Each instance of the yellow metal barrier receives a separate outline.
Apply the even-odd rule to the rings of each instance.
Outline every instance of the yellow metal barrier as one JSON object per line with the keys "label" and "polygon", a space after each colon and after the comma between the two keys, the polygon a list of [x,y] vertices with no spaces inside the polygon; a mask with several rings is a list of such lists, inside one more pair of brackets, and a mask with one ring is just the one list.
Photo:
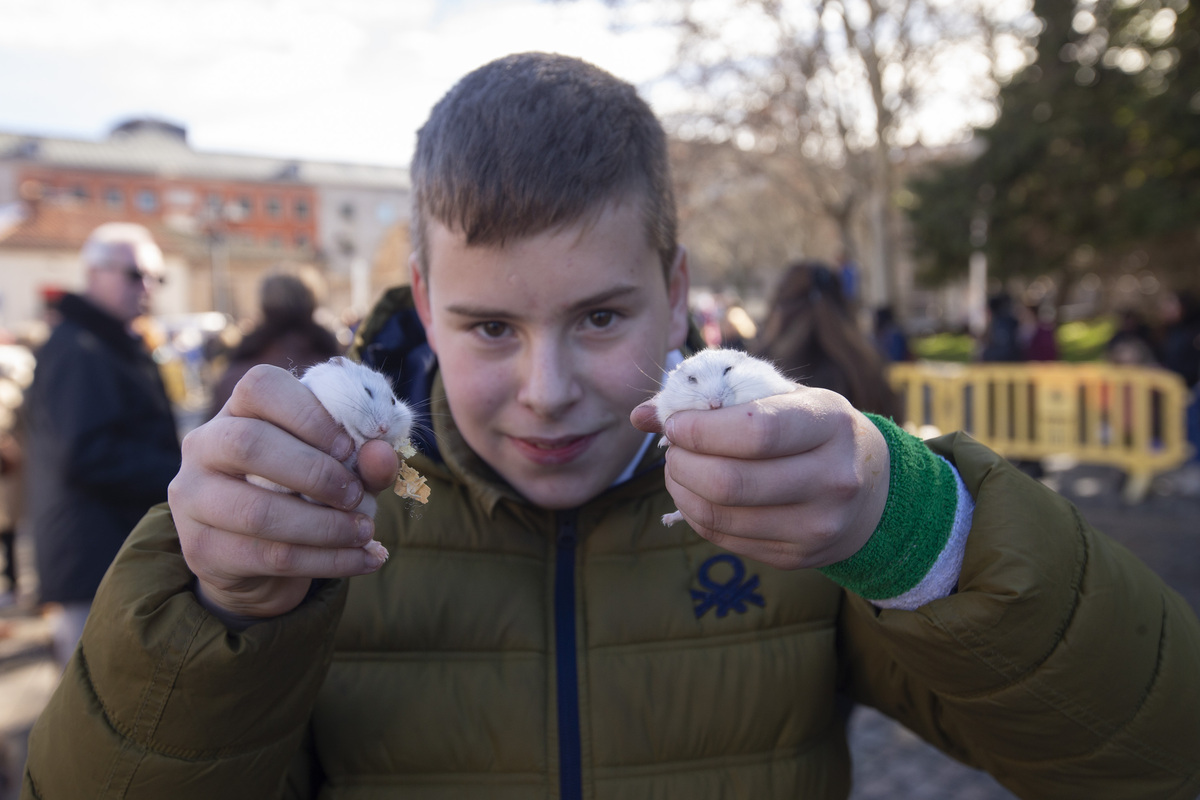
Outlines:
{"label": "yellow metal barrier", "polygon": [[1070,455],[1081,462],[1114,465],[1127,473],[1124,496],[1130,503],[1142,499],[1154,474],[1178,467],[1190,457],[1190,446],[1186,440],[1185,415],[1190,396],[1180,376],[1159,368],[1088,363],[959,364],[942,362],[921,362],[890,365],[887,378],[904,401],[904,426],[914,432],[927,425],[943,432],[962,430],[1007,458],[1035,460],[1057,455]]}

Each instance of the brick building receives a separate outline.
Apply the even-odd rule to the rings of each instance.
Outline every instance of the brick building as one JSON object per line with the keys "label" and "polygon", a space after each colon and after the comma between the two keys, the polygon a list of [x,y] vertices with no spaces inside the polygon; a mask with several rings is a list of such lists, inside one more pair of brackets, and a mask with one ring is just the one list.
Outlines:
{"label": "brick building", "polygon": [[[260,277],[279,265],[309,266],[323,277],[327,292],[324,304],[335,311],[364,310],[386,283],[398,279],[400,268],[371,271],[381,244],[407,228],[409,195],[407,171],[400,168],[197,151],[189,145],[184,127],[158,120],[134,119],[116,126],[105,141],[91,141],[0,132],[0,295],[6,299],[6,320],[29,311],[28,287],[67,282],[63,270],[47,272],[42,281],[12,274],[20,252],[21,270],[27,272],[31,252],[41,253],[42,264],[70,261],[82,242],[78,221],[124,220],[144,224],[169,241],[187,274],[179,282],[188,289],[170,311],[178,313],[218,310],[239,319],[254,315]],[[77,225],[65,221],[75,214]]]}

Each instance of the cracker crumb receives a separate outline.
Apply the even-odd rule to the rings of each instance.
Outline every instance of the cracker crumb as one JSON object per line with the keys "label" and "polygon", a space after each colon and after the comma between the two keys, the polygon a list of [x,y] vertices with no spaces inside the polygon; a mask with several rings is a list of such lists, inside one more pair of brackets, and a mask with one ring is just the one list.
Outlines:
{"label": "cracker crumb", "polygon": [[401,461],[399,473],[394,488],[395,493],[404,498],[413,499],[423,504],[427,504],[431,489],[426,482],[426,478],[422,476],[414,469],[403,461]]}

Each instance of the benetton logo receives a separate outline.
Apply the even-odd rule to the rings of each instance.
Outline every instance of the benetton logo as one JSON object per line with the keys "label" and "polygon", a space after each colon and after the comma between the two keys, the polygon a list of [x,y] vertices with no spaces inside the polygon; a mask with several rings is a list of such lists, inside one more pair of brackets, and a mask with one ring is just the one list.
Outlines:
{"label": "benetton logo", "polygon": [[[716,617],[725,617],[731,609],[742,615],[747,611],[746,603],[751,603],[760,607],[765,607],[764,598],[754,590],[760,585],[757,574],[744,582],[745,568],[741,560],[730,554],[720,554],[709,559],[702,565],[698,573],[698,580],[707,591],[693,589],[690,594],[697,604],[694,610],[696,618],[702,618],[710,609],[716,607]],[[723,584],[716,581],[709,575],[713,567],[719,563],[729,564],[732,569],[732,574]]]}

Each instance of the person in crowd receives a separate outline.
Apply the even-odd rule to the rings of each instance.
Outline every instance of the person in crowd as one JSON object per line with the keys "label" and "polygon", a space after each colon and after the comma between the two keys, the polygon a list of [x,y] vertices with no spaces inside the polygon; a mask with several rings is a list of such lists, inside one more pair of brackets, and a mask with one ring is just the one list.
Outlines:
{"label": "person in crowd", "polygon": [[749,344],[757,335],[757,325],[742,303],[735,298],[730,298],[724,303],[720,326],[721,336],[721,347],[734,349],[745,350]]}
{"label": "person in crowd", "polygon": [[1187,437],[1193,448],[1193,461],[1200,461],[1200,296],[1189,290],[1181,290],[1175,296],[1177,310],[1172,319],[1166,325],[1163,343],[1163,366],[1179,374],[1189,388],[1191,399],[1187,409]]}
{"label": "person in crowd", "polygon": [[1028,307],[1029,329],[1024,343],[1023,352],[1026,361],[1057,361],[1059,357],[1057,341],[1057,311],[1051,303],[1044,303],[1040,305]]}
{"label": "person in crowd", "polygon": [[1019,362],[1025,358],[1020,338],[1020,323],[1014,311],[1011,297],[1005,293],[998,293],[988,299],[988,322],[978,360],[985,362]]}
{"label": "person in crowd", "polygon": [[20,476],[23,458],[22,446],[14,430],[0,430],[0,548],[3,552],[4,562],[3,573],[6,583],[5,589],[0,592],[0,606],[12,605],[19,599],[19,569],[17,547],[17,530],[21,512],[21,485]]}
{"label": "person in crowd", "polygon": [[813,259],[790,264],[778,283],[759,337],[751,351],[773,362],[788,376],[808,386],[832,390],[844,396],[856,408],[890,417],[899,416],[899,399],[887,382],[884,360],[871,341],[860,329],[845,302],[837,273],[825,263]]}
{"label": "person in crowd", "polygon": [[341,354],[343,349],[334,334],[315,320],[316,300],[311,288],[298,277],[283,273],[268,275],[259,286],[261,322],[245,335],[229,355],[228,365],[212,390],[209,417],[215,416],[231,396],[233,388],[253,365],[269,364],[301,374],[305,368]]}
{"label": "person in crowd", "polygon": [[[429,504],[414,508],[390,490],[399,462],[389,443],[366,441],[353,474],[342,465],[353,443],[292,373],[265,365],[249,370],[217,417],[189,434],[168,502],[150,511],[113,564],[78,652],[31,735],[23,787],[28,798],[341,797],[847,797],[851,777],[840,693],[879,708],[1025,797],[1190,797],[1200,790],[1200,694],[1196,690],[1200,621],[1147,567],[1083,522],[1072,505],[962,434],[922,443],[882,416],[863,414],[836,392],[804,386],[741,406],[675,413],[660,428],[652,401],[663,371],[702,344],[688,317],[688,256],[678,242],[664,131],[635,88],[576,58],[528,52],[501,58],[466,75],[431,111],[412,161],[414,204],[411,288],[389,290],[359,330],[352,353],[392,376],[425,425],[410,463],[429,481]],[[354,511],[365,492],[381,492],[373,519]],[[250,473],[296,492],[273,492],[245,480]],[[661,517],[677,509],[688,525],[663,526]]]}
{"label": "person in crowd", "polygon": [[82,294],[63,294],[57,306],[60,321],[37,352],[34,376],[24,403],[26,458],[26,511],[34,542],[40,601],[54,607],[54,654],[63,665],[75,649],[101,578],[127,536],[149,507],[166,499],[167,486],[179,470],[181,455],[174,416],[156,364],[130,325],[149,311],[153,289],[163,281],[163,254],[146,228],[130,223],[108,223],[95,229],[80,252],[87,284]]}
{"label": "person in crowd", "polygon": [[1175,372],[1181,376],[1188,387],[1200,387],[1200,296],[1190,290],[1183,290],[1176,293],[1177,312],[1165,327],[1162,350],[1163,356],[1162,360],[1163,366]]}
{"label": "person in crowd", "polygon": [[1106,344],[1105,353],[1107,360],[1114,364],[1131,365],[1159,365],[1159,355],[1149,326],[1139,312],[1131,307],[1120,311],[1118,328]]}
{"label": "person in crowd", "polygon": [[892,306],[882,306],[876,309],[874,317],[874,337],[877,350],[890,362],[897,363],[913,360],[907,337],[902,327],[896,319]]}

